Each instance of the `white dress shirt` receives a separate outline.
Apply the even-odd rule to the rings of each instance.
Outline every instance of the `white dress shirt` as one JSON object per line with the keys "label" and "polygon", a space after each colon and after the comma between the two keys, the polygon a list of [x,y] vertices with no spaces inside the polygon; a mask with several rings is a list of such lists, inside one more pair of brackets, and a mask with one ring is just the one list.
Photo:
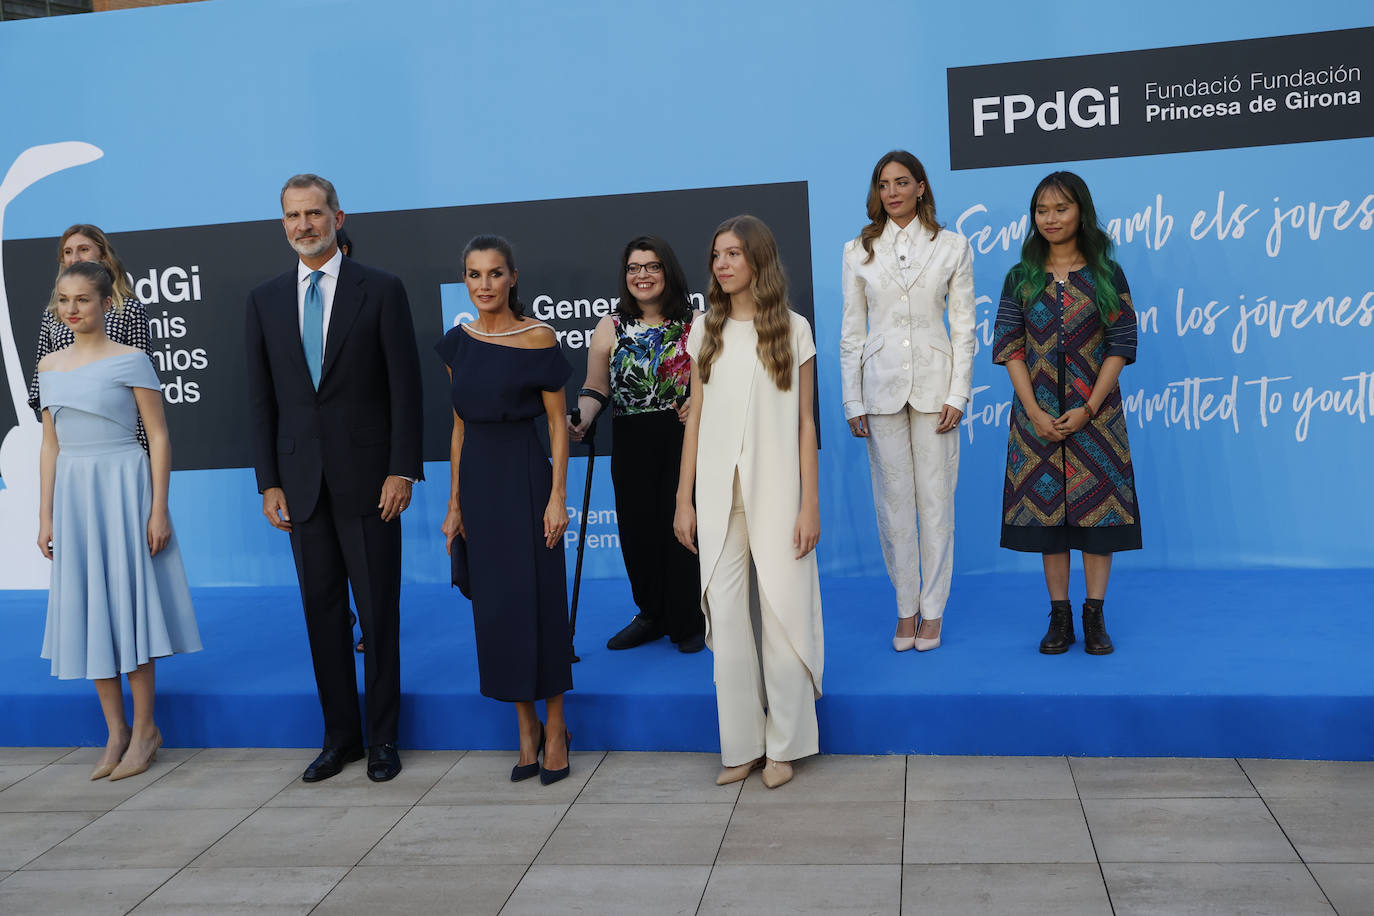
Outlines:
{"label": "white dress shirt", "polygon": [[889,220],[884,228],[884,233],[892,243],[902,281],[907,287],[914,280],[919,266],[915,262],[912,232],[921,231],[923,227],[918,219],[913,219],[906,228],[898,227],[894,220]]}
{"label": "white dress shirt", "polygon": [[[323,325],[321,338],[322,346],[327,342],[333,302],[343,254],[337,249],[331,259],[319,268],[324,272],[318,283],[323,302]],[[309,285],[309,280],[312,269],[302,261],[298,264],[297,302],[298,310],[298,328],[303,332],[305,309],[305,298]]]}
{"label": "white dress shirt", "polygon": [[[329,327],[332,314],[332,307],[343,254],[337,248],[334,254],[320,269],[324,274],[318,282],[323,302],[322,355],[327,344]],[[305,298],[312,269],[302,261],[298,263],[297,303],[298,309],[298,327],[303,332],[305,309]],[[416,478],[402,477],[414,485]]]}

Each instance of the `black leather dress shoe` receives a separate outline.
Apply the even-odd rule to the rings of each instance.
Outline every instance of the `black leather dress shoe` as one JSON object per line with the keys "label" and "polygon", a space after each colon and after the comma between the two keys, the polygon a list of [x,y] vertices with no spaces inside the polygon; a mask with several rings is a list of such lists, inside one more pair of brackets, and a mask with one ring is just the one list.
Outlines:
{"label": "black leather dress shoe", "polygon": [[316,782],[336,776],[346,763],[357,761],[363,757],[364,751],[360,745],[346,748],[326,747],[305,770],[302,777],[303,782]]}
{"label": "black leather dress shoe", "polygon": [[370,780],[376,782],[383,782],[391,780],[401,771],[402,767],[398,751],[394,744],[383,744],[370,747],[368,751],[368,758],[367,775]]}
{"label": "black leather dress shoe", "polygon": [[706,648],[703,634],[698,633],[684,638],[677,643],[678,652],[689,654],[700,652]]}
{"label": "black leather dress shoe", "polygon": [[612,637],[607,643],[607,648],[613,650],[620,650],[634,648],[649,642],[655,641],[664,635],[662,630],[651,623],[640,615],[636,615],[628,625]]}

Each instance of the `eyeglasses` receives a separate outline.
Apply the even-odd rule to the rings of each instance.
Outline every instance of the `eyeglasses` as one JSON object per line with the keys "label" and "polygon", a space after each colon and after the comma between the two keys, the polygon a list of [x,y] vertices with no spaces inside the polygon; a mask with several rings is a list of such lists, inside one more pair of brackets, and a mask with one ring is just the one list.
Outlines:
{"label": "eyeglasses", "polygon": [[642,264],[636,263],[627,264],[625,270],[626,274],[631,276],[638,275],[642,270],[651,275],[657,275],[661,273],[663,269],[663,263],[656,261]]}

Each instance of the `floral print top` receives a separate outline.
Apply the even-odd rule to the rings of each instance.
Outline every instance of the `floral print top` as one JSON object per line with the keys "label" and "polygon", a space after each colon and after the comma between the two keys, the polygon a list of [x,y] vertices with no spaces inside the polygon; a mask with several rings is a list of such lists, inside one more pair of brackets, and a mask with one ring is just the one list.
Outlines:
{"label": "floral print top", "polygon": [[693,312],[686,321],[667,321],[658,325],[647,325],[638,320],[627,320],[618,315],[612,315],[615,337],[610,364],[612,401],[618,414],[638,414],[678,408],[690,396],[690,359],[685,348],[693,319],[697,313]]}

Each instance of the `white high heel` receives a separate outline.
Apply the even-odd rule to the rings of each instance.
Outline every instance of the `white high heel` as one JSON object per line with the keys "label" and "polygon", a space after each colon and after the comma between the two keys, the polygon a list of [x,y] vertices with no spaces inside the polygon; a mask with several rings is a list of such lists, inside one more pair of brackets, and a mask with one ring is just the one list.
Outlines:
{"label": "white high heel", "polygon": [[[893,651],[902,652],[909,650],[912,646],[916,644],[916,631],[914,622],[911,629],[911,636],[892,636],[892,645]],[[907,621],[908,617],[899,617],[897,625],[901,625],[900,621]]]}
{"label": "white high heel", "polygon": [[922,638],[918,636],[913,638],[913,644],[916,651],[921,652],[929,651],[941,646],[941,636],[938,635],[932,639]]}

